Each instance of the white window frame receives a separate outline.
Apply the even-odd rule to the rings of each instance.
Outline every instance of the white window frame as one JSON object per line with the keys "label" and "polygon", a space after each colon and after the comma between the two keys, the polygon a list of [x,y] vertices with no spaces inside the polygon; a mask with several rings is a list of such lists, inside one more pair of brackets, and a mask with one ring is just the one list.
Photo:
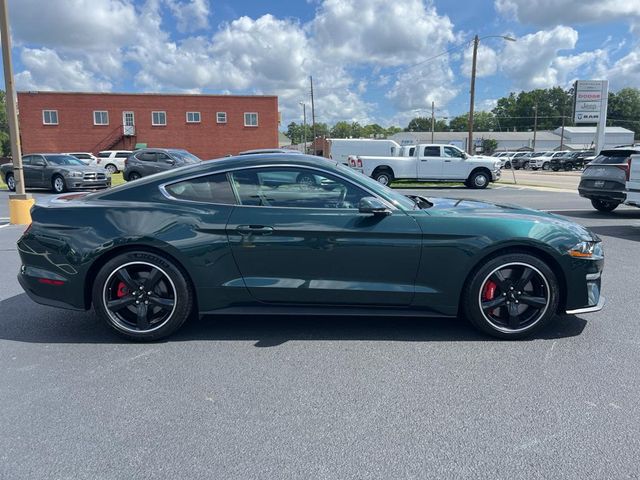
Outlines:
{"label": "white window frame", "polygon": [[[247,127],[258,127],[259,125],[259,117],[258,112],[244,112],[244,126]],[[249,115],[255,115],[256,122],[254,126],[254,124],[248,124],[247,121],[247,116]]]}
{"label": "white window frame", "polygon": [[[93,111],[93,124],[96,126],[102,126],[109,125],[109,115],[108,111],[102,111],[98,110],[100,111]],[[97,113],[104,114],[105,114],[106,122],[104,123],[97,123],[96,120],[96,114],[99,114]]]}
{"label": "white window frame", "polygon": [[[226,124],[227,122],[227,112],[216,112],[216,123],[221,124]],[[220,115],[222,115],[224,116],[224,120],[222,120],[220,119]]]}
{"label": "white window frame", "polygon": [[[186,112],[186,122],[189,123],[201,123],[201,112],[197,111],[188,111],[190,112]],[[189,120],[189,115],[191,114],[195,119],[195,115],[197,115],[197,120]]]}
{"label": "white window frame", "polygon": [[[151,114],[152,126],[166,126],[167,124],[167,118],[166,111],[152,111]],[[154,120],[154,114],[163,114],[164,116],[164,123],[155,123]]]}
{"label": "white window frame", "polygon": [[[42,110],[42,117],[43,125],[58,125],[59,123],[59,119],[58,110]],[[52,114],[50,113],[55,112],[55,116],[56,120],[55,122],[47,122],[45,119],[45,114],[47,113]],[[49,116],[51,120],[51,115],[49,115]]]}

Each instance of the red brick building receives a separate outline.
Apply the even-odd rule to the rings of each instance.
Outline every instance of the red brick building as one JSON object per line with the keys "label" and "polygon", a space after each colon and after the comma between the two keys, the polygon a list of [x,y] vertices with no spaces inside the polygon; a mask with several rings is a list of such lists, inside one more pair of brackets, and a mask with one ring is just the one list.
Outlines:
{"label": "red brick building", "polygon": [[40,92],[18,92],[19,120],[23,152],[93,152],[117,149],[132,150],[138,145],[160,148],[184,148],[203,159],[219,157],[250,149],[278,147],[278,100],[276,96],[199,95],[185,94],[139,94]]}

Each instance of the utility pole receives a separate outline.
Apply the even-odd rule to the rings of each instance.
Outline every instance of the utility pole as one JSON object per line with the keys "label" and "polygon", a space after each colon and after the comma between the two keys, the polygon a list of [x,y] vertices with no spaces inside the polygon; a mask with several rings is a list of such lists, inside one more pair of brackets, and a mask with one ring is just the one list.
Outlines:
{"label": "utility pole", "polygon": [[477,53],[479,41],[478,35],[475,35],[473,42],[472,70],[471,73],[470,98],[470,103],[468,123],[468,143],[467,147],[469,155],[473,155],[473,137],[474,115],[475,89],[477,59]]}
{"label": "utility pole", "polygon": [[316,133],[315,110],[314,97],[313,84],[313,80],[311,75],[310,78],[310,92],[311,96],[312,118],[312,123],[313,141],[312,145],[314,155],[315,154],[316,148],[315,144],[316,140]]}
{"label": "utility pole", "polygon": [[562,116],[561,136],[560,150],[562,151],[564,148],[564,141],[565,121],[565,110],[564,105],[563,103]]}
{"label": "utility pole", "polygon": [[431,142],[433,145],[434,141],[435,119],[435,114],[434,101],[432,101],[431,110]]}
{"label": "utility pole", "polygon": [[303,102],[299,102],[303,107],[303,134],[304,152],[306,155],[307,151],[307,147],[306,122],[306,104]]}
{"label": "utility pole", "polygon": [[534,152],[535,152],[536,143],[537,129],[537,121],[538,115],[537,104],[533,107],[534,109],[534,128],[533,143],[532,147]]}
{"label": "utility pole", "polygon": [[0,38],[2,45],[2,49],[5,84],[7,117],[10,133],[10,139],[15,187],[15,193],[9,196],[10,223],[15,224],[27,224],[31,222],[30,209],[34,202],[33,197],[25,192],[24,175],[22,165],[21,150],[17,112],[17,99],[15,90],[11,54],[11,43],[8,13],[7,0],[0,0]]}

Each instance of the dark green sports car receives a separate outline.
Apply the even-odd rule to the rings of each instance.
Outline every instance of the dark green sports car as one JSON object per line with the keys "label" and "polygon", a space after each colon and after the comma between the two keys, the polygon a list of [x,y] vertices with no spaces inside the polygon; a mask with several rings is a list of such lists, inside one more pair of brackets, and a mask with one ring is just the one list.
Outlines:
{"label": "dark green sports car", "polygon": [[434,199],[404,196],[342,165],[313,156],[266,154],[209,161],[151,176],[99,193],[66,194],[32,208],[32,224],[17,243],[22,261],[19,280],[26,292],[38,303],[81,310],[93,308],[113,330],[133,340],[155,340],[171,334],[193,315],[216,313],[242,313],[446,316],[463,315],[484,332],[502,338],[521,338],[539,329],[558,313],[584,313],[601,309],[600,281],[604,260],[599,238],[583,227],[556,216],[524,208],[466,200]]}

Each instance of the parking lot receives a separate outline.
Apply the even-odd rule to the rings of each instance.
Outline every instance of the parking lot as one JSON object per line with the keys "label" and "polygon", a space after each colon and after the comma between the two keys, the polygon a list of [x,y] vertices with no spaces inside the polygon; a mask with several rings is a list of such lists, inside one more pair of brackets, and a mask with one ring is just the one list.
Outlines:
{"label": "parking lot", "polygon": [[[602,312],[581,316],[562,316],[528,341],[504,342],[480,335],[463,320],[389,318],[283,317],[209,317],[189,324],[164,343],[130,344],[111,333],[92,313],[64,311],[34,304],[22,291],[15,278],[20,264],[14,243],[25,227],[7,225],[7,191],[0,192],[0,250],[2,254],[0,305],[0,478],[67,478],[80,479],[143,478],[264,479],[287,478],[639,478],[640,382],[640,337],[637,274],[640,261],[640,208],[621,207],[609,215],[597,212],[568,187],[558,190],[499,184],[485,191],[460,188],[419,189],[420,195],[474,198],[521,205],[559,213],[587,226],[602,237],[607,258],[602,289],[609,302]],[[49,194],[37,193],[39,202]]]}

